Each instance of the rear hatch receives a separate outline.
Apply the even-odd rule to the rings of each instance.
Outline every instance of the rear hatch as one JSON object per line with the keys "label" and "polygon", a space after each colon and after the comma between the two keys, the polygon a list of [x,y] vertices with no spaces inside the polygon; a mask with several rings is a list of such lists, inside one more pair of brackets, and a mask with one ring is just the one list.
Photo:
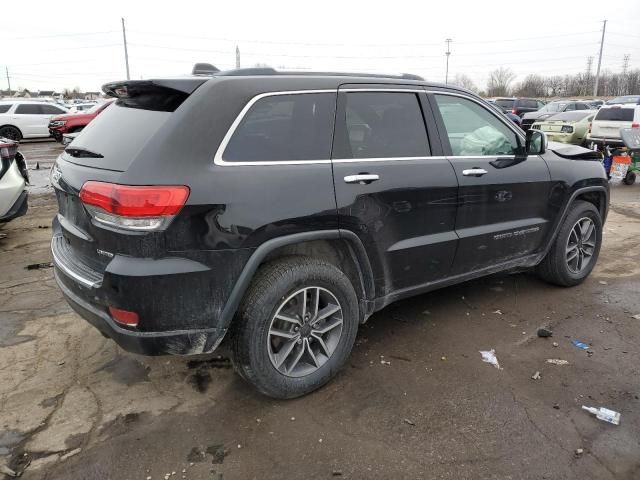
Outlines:
{"label": "rear hatch", "polygon": [[596,115],[592,123],[591,130],[591,136],[597,138],[620,139],[620,134],[619,132],[621,128],[629,128],[633,126],[635,105],[614,105],[612,106],[603,106]]}
{"label": "rear hatch", "polygon": [[[188,78],[181,81],[134,81],[104,85],[105,92],[118,97],[118,101],[94,119],[59,157],[51,172],[51,180],[58,202],[59,212],[54,221],[54,234],[52,249],[56,265],[76,280],[85,278],[98,285],[107,265],[115,253],[129,255],[153,255],[162,244],[163,228],[147,228],[150,224],[150,214],[165,214],[161,209],[149,209],[158,197],[158,192],[151,187],[128,187],[120,185],[122,177],[143,148],[159,133],[174,111],[205,79]],[[135,188],[142,189],[148,198],[140,198],[140,191]]]}

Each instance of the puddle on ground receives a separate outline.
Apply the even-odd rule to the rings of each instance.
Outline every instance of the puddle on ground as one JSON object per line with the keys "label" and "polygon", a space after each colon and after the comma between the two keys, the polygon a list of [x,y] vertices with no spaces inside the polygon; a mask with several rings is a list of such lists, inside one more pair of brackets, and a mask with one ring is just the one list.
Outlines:
{"label": "puddle on ground", "polygon": [[24,437],[20,432],[13,430],[7,430],[3,431],[0,431],[0,455],[8,455],[11,451]]}

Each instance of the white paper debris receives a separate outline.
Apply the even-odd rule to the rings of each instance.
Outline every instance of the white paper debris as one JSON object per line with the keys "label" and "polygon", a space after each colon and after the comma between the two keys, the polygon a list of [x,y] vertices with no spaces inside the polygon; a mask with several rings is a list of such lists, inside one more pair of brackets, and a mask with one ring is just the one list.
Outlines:
{"label": "white paper debris", "polygon": [[500,367],[499,363],[495,354],[495,351],[496,350],[492,349],[488,351],[479,351],[482,357],[482,361],[494,365],[494,367],[500,369]]}
{"label": "white paper debris", "polygon": [[560,359],[548,359],[547,358],[546,363],[548,363],[556,365],[566,365],[570,363],[566,360]]}

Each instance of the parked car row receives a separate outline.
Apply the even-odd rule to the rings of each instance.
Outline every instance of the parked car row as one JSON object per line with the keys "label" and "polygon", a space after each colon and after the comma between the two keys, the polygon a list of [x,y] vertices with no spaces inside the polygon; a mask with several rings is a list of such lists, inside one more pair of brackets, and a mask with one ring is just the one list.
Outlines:
{"label": "parked car row", "polygon": [[17,100],[0,101],[0,137],[18,141],[24,139],[44,138],[52,136],[58,141],[62,141],[62,134],[79,131],[83,128],[109,105],[111,101],[94,104],[79,104],[71,108],[78,109],[77,114],[63,106],[55,103],[44,101]]}

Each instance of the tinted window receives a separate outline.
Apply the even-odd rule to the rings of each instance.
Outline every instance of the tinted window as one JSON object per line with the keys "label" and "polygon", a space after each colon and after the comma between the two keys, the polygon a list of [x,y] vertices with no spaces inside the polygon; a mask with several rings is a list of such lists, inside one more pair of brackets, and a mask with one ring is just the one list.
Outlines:
{"label": "tinted window", "polygon": [[506,109],[510,110],[514,107],[515,103],[515,100],[511,99],[497,99],[496,98],[495,103],[504,109]]}
{"label": "tinted window", "polygon": [[633,121],[634,113],[634,108],[618,108],[614,107],[612,108],[601,108],[596,115],[595,120],[620,121]]}
{"label": "tinted window", "polygon": [[521,106],[525,108],[538,108],[537,106],[537,102],[534,100],[523,100],[521,101],[522,105]]}
{"label": "tinted window", "polygon": [[452,151],[454,156],[486,155],[510,155],[515,154],[518,144],[516,134],[487,109],[472,101],[461,97],[444,95],[435,95],[439,109],[443,119]]}
{"label": "tinted window", "polygon": [[590,108],[587,104],[583,104],[579,103],[577,104],[576,105],[576,110],[589,110]]}
{"label": "tinted window", "polygon": [[336,95],[331,93],[277,95],[265,97],[257,101],[245,115],[235,131],[223,154],[223,160],[228,161],[276,161],[321,160],[330,158]]}
{"label": "tinted window", "polygon": [[15,113],[18,114],[41,114],[41,105],[37,104],[30,104],[26,103],[24,104],[20,104],[16,109]]}
{"label": "tinted window", "polygon": [[55,115],[60,114],[67,113],[66,111],[62,109],[52,105],[41,105],[43,115],[44,114],[53,114]]}
{"label": "tinted window", "polygon": [[346,132],[342,132],[345,141],[339,142],[334,158],[378,158],[423,157],[429,155],[429,147],[425,124],[417,95],[412,93],[382,92],[353,92],[346,94],[345,117]]}
{"label": "tinted window", "polygon": [[0,105],[0,113],[4,113],[8,112],[8,111],[12,106],[12,104],[3,104],[5,105]]}

